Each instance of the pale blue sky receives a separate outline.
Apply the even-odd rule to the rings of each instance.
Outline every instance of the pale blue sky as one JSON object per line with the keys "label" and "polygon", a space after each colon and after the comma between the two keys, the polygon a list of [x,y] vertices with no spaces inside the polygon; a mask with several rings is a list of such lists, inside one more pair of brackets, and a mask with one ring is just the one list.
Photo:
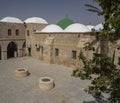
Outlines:
{"label": "pale blue sky", "polygon": [[92,2],[92,0],[0,0],[0,19],[1,19],[7,16],[17,17],[21,19],[22,20],[24,20],[30,17],[35,17],[35,16],[44,18],[44,19],[48,21],[48,23],[56,23],[63,18],[65,18],[67,14],[67,16],[75,21],[86,25],[90,23],[93,25],[95,25],[103,21],[103,17],[99,17],[97,14],[90,12],[86,10],[87,8],[83,5],[87,4],[91,4],[97,6],[98,6],[97,4]]}

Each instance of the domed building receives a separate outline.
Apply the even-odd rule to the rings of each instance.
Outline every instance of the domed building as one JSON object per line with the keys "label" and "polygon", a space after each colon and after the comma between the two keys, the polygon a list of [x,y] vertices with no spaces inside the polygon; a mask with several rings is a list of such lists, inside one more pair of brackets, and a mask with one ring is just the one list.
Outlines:
{"label": "domed building", "polygon": [[[89,28],[82,24],[76,23],[72,23],[74,24],[70,24],[63,30],[61,26],[53,24],[50,24],[45,27],[41,30],[40,29],[35,32],[34,33],[34,41],[32,45],[33,45],[31,51],[32,49],[32,56],[35,58],[42,60],[47,63],[52,63],[64,65],[72,67],[77,67],[81,64],[79,64],[79,59],[77,58],[79,55],[79,51],[84,47],[86,43],[91,43],[95,38],[95,36],[91,36],[90,34],[91,30],[90,32]],[[92,55],[86,54],[89,56],[87,56],[88,58]]]}
{"label": "domed building", "polygon": [[[72,67],[79,67],[82,65],[81,64],[78,57],[81,50],[83,51],[83,53],[88,57],[86,58],[91,58],[95,52],[99,53],[100,51],[100,44],[99,40],[96,39],[96,34],[97,34],[103,29],[103,25],[101,24],[95,26],[89,25],[85,25],[78,23],[74,23],[74,21],[68,18],[65,18],[61,20],[56,24],[50,24],[44,19],[40,17],[30,17],[23,21],[18,18],[14,17],[6,17],[0,20],[0,59],[4,60],[15,57],[30,56],[37,59],[42,60],[47,63],[59,64]],[[91,44],[93,48],[94,46],[95,51],[92,51],[88,52],[83,49],[86,45]],[[110,46],[109,48],[111,51],[113,54],[113,50]],[[92,29],[95,28],[95,32],[93,34]]]}
{"label": "domed building", "polygon": [[75,23],[74,22],[73,20],[68,18],[65,18],[61,20],[56,24],[59,26],[63,29],[64,29],[70,25]]}
{"label": "domed building", "polygon": [[18,18],[12,17],[6,17],[1,20],[0,21],[0,59],[4,60],[7,59],[14,57],[21,57],[27,55],[27,56],[31,56],[38,59],[45,61],[43,62],[51,63],[60,64],[68,66],[75,66],[75,67],[79,66],[79,61],[77,57],[78,57],[80,49],[83,47],[86,42],[91,42],[94,38],[94,36],[91,36],[89,35],[91,31],[90,32],[89,28],[82,24],[76,23],[74,23],[74,21],[68,18],[65,18],[61,20],[57,24],[48,24],[48,22],[44,19],[40,17],[33,17],[27,18],[24,22]]}

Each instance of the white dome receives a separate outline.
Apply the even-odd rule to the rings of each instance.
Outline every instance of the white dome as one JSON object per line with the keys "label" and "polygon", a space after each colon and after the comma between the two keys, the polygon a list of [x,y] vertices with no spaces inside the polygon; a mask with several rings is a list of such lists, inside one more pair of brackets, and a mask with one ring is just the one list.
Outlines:
{"label": "white dome", "polygon": [[90,31],[85,25],[77,23],[73,24],[72,24],[67,27],[64,31],[65,32],[90,32]]}
{"label": "white dome", "polygon": [[103,24],[101,23],[95,26],[95,31],[100,32],[103,28]]}
{"label": "white dome", "polygon": [[62,28],[55,24],[51,24],[47,26],[43,29],[42,30],[41,32],[62,32],[64,30]]}
{"label": "white dome", "polygon": [[95,29],[94,26],[90,25],[85,26],[91,31],[93,30],[91,29]]}
{"label": "white dome", "polygon": [[48,22],[42,18],[38,17],[31,17],[33,18],[29,18],[24,21],[26,23],[37,23],[48,24]]}
{"label": "white dome", "polygon": [[11,17],[7,17],[3,18],[1,21],[0,19],[1,22],[5,22],[16,23],[23,23],[19,18]]}

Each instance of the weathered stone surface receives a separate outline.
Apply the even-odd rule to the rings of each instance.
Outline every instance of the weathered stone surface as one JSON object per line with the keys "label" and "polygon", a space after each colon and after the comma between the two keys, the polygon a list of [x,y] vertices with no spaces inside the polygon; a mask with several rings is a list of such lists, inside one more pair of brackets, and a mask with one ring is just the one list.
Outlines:
{"label": "weathered stone surface", "polygon": [[[90,83],[90,81],[84,80],[86,81],[81,80],[78,78],[71,77],[72,69],[72,68],[67,67],[54,64],[47,64],[42,61],[31,58],[28,58],[24,57],[26,58],[21,58],[11,59],[4,61],[0,61],[0,102],[3,103],[84,103],[84,101],[94,101],[94,99],[91,95],[87,94],[84,90]],[[46,76],[51,77],[54,79],[55,83],[55,88],[51,89],[50,91],[44,92],[41,90],[40,89],[38,85],[39,82],[38,81],[40,77],[44,77]],[[14,76],[14,71],[19,67],[23,67],[28,69],[29,72],[30,70],[31,75],[26,78],[18,78]]]}

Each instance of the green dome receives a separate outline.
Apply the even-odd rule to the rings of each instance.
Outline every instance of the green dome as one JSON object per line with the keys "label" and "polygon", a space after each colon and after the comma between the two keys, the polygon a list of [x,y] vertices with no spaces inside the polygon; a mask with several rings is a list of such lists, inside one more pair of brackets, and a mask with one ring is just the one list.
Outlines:
{"label": "green dome", "polygon": [[56,24],[59,26],[64,29],[68,26],[74,23],[74,21],[68,18],[65,18],[61,20]]}

